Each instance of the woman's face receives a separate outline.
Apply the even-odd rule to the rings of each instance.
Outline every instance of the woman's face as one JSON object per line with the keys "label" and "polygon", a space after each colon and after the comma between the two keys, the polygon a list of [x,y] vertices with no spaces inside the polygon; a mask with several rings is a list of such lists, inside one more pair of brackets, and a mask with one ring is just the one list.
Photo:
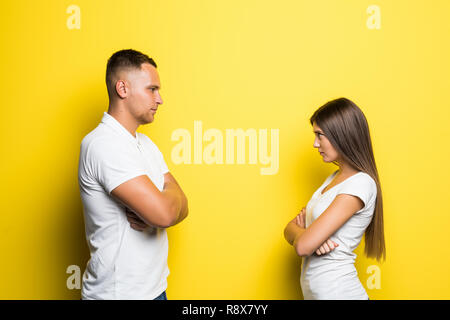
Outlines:
{"label": "woman's face", "polygon": [[331,162],[338,161],[339,155],[328,139],[324,134],[322,130],[317,126],[316,122],[313,122],[313,132],[315,133],[314,148],[318,148],[318,150],[323,159],[324,162]]}

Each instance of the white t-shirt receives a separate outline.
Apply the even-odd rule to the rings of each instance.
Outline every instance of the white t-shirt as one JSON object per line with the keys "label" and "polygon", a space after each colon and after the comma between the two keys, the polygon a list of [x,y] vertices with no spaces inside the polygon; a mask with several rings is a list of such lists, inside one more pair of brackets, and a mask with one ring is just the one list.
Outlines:
{"label": "white t-shirt", "polygon": [[375,181],[367,174],[363,172],[359,172],[340,183],[329,189],[322,196],[321,191],[332,181],[338,171],[336,171],[326,179],[324,183],[316,190],[306,207],[306,228],[327,209],[338,194],[348,194],[356,196],[364,202],[364,207],[353,215],[349,220],[329,238],[340,245],[329,253],[319,256],[315,254],[308,257],[303,257],[300,283],[305,300],[368,300],[368,296],[358,277],[357,271],[354,265],[356,254],[352,252],[357,248],[366,229],[371,221],[376,203],[377,189]]}
{"label": "white t-shirt", "polygon": [[126,217],[124,206],[110,195],[111,191],[124,182],[141,175],[147,175],[161,192],[164,185],[164,174],[169,171],[161,153],[157,147],[146,135],[139,133],[134,137],[113,117],[105,112],[100,124],[82,140],[79,164],[79,184],[84,213],[86,237],[91,256],[83,276],[82,299],[154,299],[167,288],[167,278],[169,271],[167,264],[168,248],[168,241],[165,229],[150,227],[141,232],[132,229]]}

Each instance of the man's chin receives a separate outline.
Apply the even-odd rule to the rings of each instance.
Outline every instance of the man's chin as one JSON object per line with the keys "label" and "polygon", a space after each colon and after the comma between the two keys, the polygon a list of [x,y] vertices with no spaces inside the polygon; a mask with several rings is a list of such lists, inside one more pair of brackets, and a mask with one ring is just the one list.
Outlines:
{"label": "man's chin", "polygon": [[154,116],[149,116],[145,118],[143,118],[141,119],[141,123],[139,124],[143,125],[152,123],[154,120]]}
{"label": "man's chin", "polygon": [[140,120],[139,124],[141,126],[151,123],[155,120],[152,116],[151,118],[141,118],[141,122]]}

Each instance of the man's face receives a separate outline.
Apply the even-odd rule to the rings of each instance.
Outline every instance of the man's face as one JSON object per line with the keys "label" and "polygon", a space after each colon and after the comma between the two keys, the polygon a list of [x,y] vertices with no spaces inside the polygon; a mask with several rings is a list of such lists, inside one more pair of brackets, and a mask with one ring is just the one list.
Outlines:
{"label": "man's face", "polygon": [[161,86],[158,73],[155,67],[147,63],[141,64],[141,70],[136,70],[128,73],[127,78],[130,89],[127,104],[130,112],[140,125],[143,124],[147,124],[153,122],[155,114],[157,111],[159,105],[163,103],[161,96],[159,92]]}

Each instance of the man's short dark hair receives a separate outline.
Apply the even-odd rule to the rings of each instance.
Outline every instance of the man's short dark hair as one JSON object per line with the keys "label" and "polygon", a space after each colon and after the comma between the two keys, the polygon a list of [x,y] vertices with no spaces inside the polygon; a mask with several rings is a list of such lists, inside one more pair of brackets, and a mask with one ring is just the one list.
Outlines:
{"label": "man's short dark hair", "polygon": [[116,52],[108,59],[106,73],[106,82],[109,98],[112,99],[116,96],[115,91],[115,83],[113,83],[113,75],[120,70],[125,69],[140,69],[143,63],[148,63],[156,68],[157,66],[153,59],[142,53],[138,51],[131,49],[125,49]]}

